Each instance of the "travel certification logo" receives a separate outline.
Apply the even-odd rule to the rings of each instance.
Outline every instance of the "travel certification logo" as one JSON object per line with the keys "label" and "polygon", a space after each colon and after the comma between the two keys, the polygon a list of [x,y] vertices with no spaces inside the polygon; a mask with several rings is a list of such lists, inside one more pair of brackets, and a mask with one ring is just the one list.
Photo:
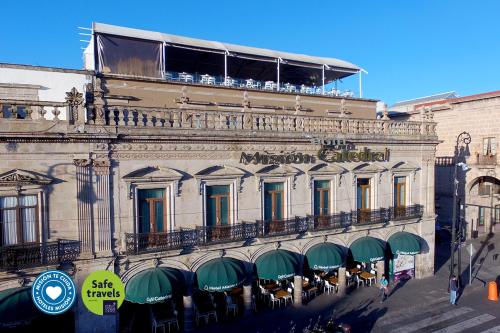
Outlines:
{"label": "travel certification logo", "polygon": [[92,273],[86,278],[82,286],[81,294],[83,302],[89,311],[97,315],[116,314],[118,309],[124,301],[125,295],[125,288],[119,277],[111,271],[104,270],[100,270]]}
{"label": "travel certification logo", "polygon": [[76,290],[75,285],[70,276],[61,271],[56,270],[52,270],[40,274],[34,281],[31,292],[34,303],[44,313],[52,315],[57,315],[65,312],[71,308],[75,301],[76,297]]}

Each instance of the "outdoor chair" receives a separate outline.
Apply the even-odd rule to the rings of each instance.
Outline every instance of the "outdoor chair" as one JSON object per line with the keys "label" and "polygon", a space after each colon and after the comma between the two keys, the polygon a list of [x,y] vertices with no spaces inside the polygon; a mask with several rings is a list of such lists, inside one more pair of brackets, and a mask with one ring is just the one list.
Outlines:
{"label": "outdoor chair", "polygon": [[164,323],[158,321],[155,316],[151,307],[149,307],[149,311],[151,326],[151,332],[153,333],[157,333],[157,331],[160,327],[163,333],[164,331],[165,333],[165,327]]}
{"label": "outdoor chair", "polygon": [[352,284],[353,282],[353,278],[352,274],[348,271],[346,271],[346,281],[348,286]]}
{"label": "outdoor chair", "polygon": [[281,300],[276,298],[275,297],[273,294],[269,294],[270,296],[269,301],[269,305],[274,309],[275,304],[277,303],[279,307],[281,304]]}
{"label": "outdoor chair", "polygon": [[292,288],[287,288],[288,295],[287,295],[283,297],[284,302],[285,306],[289,300],[291,304],[293,301],[293,292]]}
{"label": "outdoor chair", "polygon": [[259,285],[260,292],[260,296],[261,300],[265,300],[264,301],[269,298],[269,294],[270,295],[269,291],[264,288],[263,287]]}
{"label": "outdoor chair", "polygon": [[229,316],[229,312],[232,312],[234,316],[236,316],[238,312],[238,306],[237,304],[233,302],[232,298],[229,295],[226,299],[226,316]]}
{"label": "outdoor chair", "polygon": [[336,292],[336,288],[333,284],[332,286],[328,281],[325,281],[324,286],[324,291],[326,291],[329,295],[332,292]]}
{"label": "outdoor chair", "polygon": [[354,277],[355,283],[356,281],[357,287],[364,285],[363,284],[363,280],[361,279],[360,278],[358,274],[357,273]]}

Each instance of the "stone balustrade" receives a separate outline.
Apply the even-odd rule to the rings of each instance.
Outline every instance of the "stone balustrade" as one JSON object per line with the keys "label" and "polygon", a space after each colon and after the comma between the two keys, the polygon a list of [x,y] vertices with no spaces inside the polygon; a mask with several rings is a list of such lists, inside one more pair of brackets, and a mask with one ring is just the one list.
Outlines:
{"label": "stone balustrade", "polygon": [[243,131],[290,133],[315,133],[357,135],[374,135],[402,137],[413,139],[436,139],[435,123],[431,121],[416,122],[406,121],[394,121],[386,119],[357,119],[345,117],[325,117],[311,116],[294,113],[288,114],[274,114],[250,112],[201,111],[181,109],[128,108],[123,106],[93,107],[88,107],[84,118],[84,107],[73,107],[69,102],[55,102],[0,100],[0,119],[7,120],[57,121],[75,123],[79,119],[85,118],[86,125],[111,126],[121,128],[173,129]]}
{"label": "stone balustrade", "polygon": [[293,114],[271,114],[248,112],[201,111],[178,109],[159,109],[116,107],[106,107],[102,112],[91,111],[88,115],[88,123],[131,128],[156,128],[210,130],[243,130],[263,132],[301,132],[306,133],[382,135],[416,137],[415,138],[427,137],[436,138],[435,123],[427,121],[423,122],[418,122],[365,119],[355,119],[344,117],[322,117]]}
{"label": "stone balustrade", "polygon": [[55,120],[68,119],[68,103],[64,102],[27,101],[19,100],[8,100],[2,99],[0,102],[0,119],[7,119],[14,120],[25,119],[29,120],[33,119],[38,120]]}

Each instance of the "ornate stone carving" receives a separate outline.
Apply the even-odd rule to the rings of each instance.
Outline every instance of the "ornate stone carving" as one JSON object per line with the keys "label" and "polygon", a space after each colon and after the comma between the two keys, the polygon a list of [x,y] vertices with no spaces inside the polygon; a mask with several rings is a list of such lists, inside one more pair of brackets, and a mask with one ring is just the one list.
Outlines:
{"label": "ornate stone carving", "polygon": [[187,95],[187,87],[185,86],[183,86],[181,90],[181,94],[180,101],[183,107],[184,107],[188,104],[190,100],[188,96]]}
{"label": "ornate stone carving", "polygon": [[68,104],[70,109],[72,121],[78,121],[79,117],[79,113],[78,111],[81,106],[82,108],[83,100],[83,94],[79,92],[78,91],[75,87],[73,87],[70,92],[66,92],[66,101]]}
{"label": "ornate stone carving", "polygon": [[388,115],[388,111],[387,104],[384,103],[383,108],[383,115],[382,120],[386,121],[390,119]]}
{"label": "ornate stone carving", "polygon": [[249,108],[251,107],[251,103],[248,96],[248,92],[246,91],[244,91],[243,94],[243,104],[242,102],[243,110],[245,111]]}
{"label": "ornate stone carving", "polygon": [[74,159],[73,162],[75,166],[82,167],[86,167],[88,166],[93,162],[89,159]]}
{"label": "ornate stone carving", "polygon": [[70,92],[66,92],[66,96],[65,98],[68,104],[72,107],[76,107],[83,104],[83,94],[79,92],[78,91],[75,87],[73,87]]}
{"label": "ornate stone carving", "polygon": [[301,98],[298,94],[296,97],[295,106],[295,114],[296,114],[302,110]]}
{"label": "ornate stone carving", "polygon": [[110,161],[106,159],[102,159],[104,160],[93,160],[93,166],[96,174],[99,175],[105,175],[109,174],[110,165]]}
{"label": "ornate stone carving", "polygon": [[14,169],[5,173],[0,174],[0,186],[11,186],[34,185],[46,185],[51,183],[52,179],[42,175],[32,172],[18,169]]}
{"label": "ornate stone carving", "polygon": [[346,117],[346,114],[347,110],[346,103],[345,99],[343,99],[341,100],[340,111],[340,116],[338,117]]}

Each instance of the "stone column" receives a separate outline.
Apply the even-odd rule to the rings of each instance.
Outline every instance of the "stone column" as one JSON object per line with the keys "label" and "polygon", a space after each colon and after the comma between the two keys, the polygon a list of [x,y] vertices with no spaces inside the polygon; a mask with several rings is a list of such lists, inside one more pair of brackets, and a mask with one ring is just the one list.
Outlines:
{"label": "stone column", "polygon": [[252,312],[252,284],[248,284],[243,286],[243,295],[244,311],[244,315],[247,316],[251,314]]}
{"label": "stone column", "polygon": [[432,216],[436,215],[435,214],[435,178],[435,159],[433,155],[432,157],[427,160],[427,192],[426,199],[427,215]]}
{"label": "stone column", "polygon": [[384,273],[385,275],[385,261],[383,260],[379,261],[378,260],[376,264],[377,278],[377,283],[380,278],[381,278]]}
{"label": "stone column", "polygon": [[184,316],[184,332],[190,332],[194,330],[193,319],[194,319],[193,302],[192,296],[190,293],[187,295],[183,296]]}
{"label": "stone column", "polygon": [[295,287],[293,292],[294,294],[294,304],[295,306],[299,306],[302,305],[302,283],[303,283],[301,275],[295,275],[294,278],[294,287]]}
{"label": "stone column", "polygon": [[90,167],[92,160],[88,158],[82,159],[74,159],[73,161],[76,167],[76,181],[77,191],[76,195],[77,205],[78,232],[81,250],[82,256],[94,254],[94,237],[93,214],[93,193],[92,182],[91,167]]}
{"label": "stone column", "polygon": [[340,267],[338,270],[338,294],[341,296],[345,295],[346,291],[346,268],[344,267]]}
{"label": "stone column", "polygon": [[94,235],[96,252],[97,252],[107,255],[112,255],[112,246],[111,242],[112,238],[110,206],[110,161],[107,159],[102,159],[98,160],[94,160],[93,163],[95,175],[95,191],[96,203]]}
{"label": "stone column", "polygon": [[[79,294],[76,300],[74,307],[73,305],[75,316],[75,333],[109,333],[118,332],[119,327],[118,322],[118,314],[114,315],[96,315],[89,311],[83,303],[82,298]],[[91,273],[98,270],[106,270],[109,261],[90,259],[92,260],[79,261],[74,280],[77,289],[80,293],[85,278]]]}

